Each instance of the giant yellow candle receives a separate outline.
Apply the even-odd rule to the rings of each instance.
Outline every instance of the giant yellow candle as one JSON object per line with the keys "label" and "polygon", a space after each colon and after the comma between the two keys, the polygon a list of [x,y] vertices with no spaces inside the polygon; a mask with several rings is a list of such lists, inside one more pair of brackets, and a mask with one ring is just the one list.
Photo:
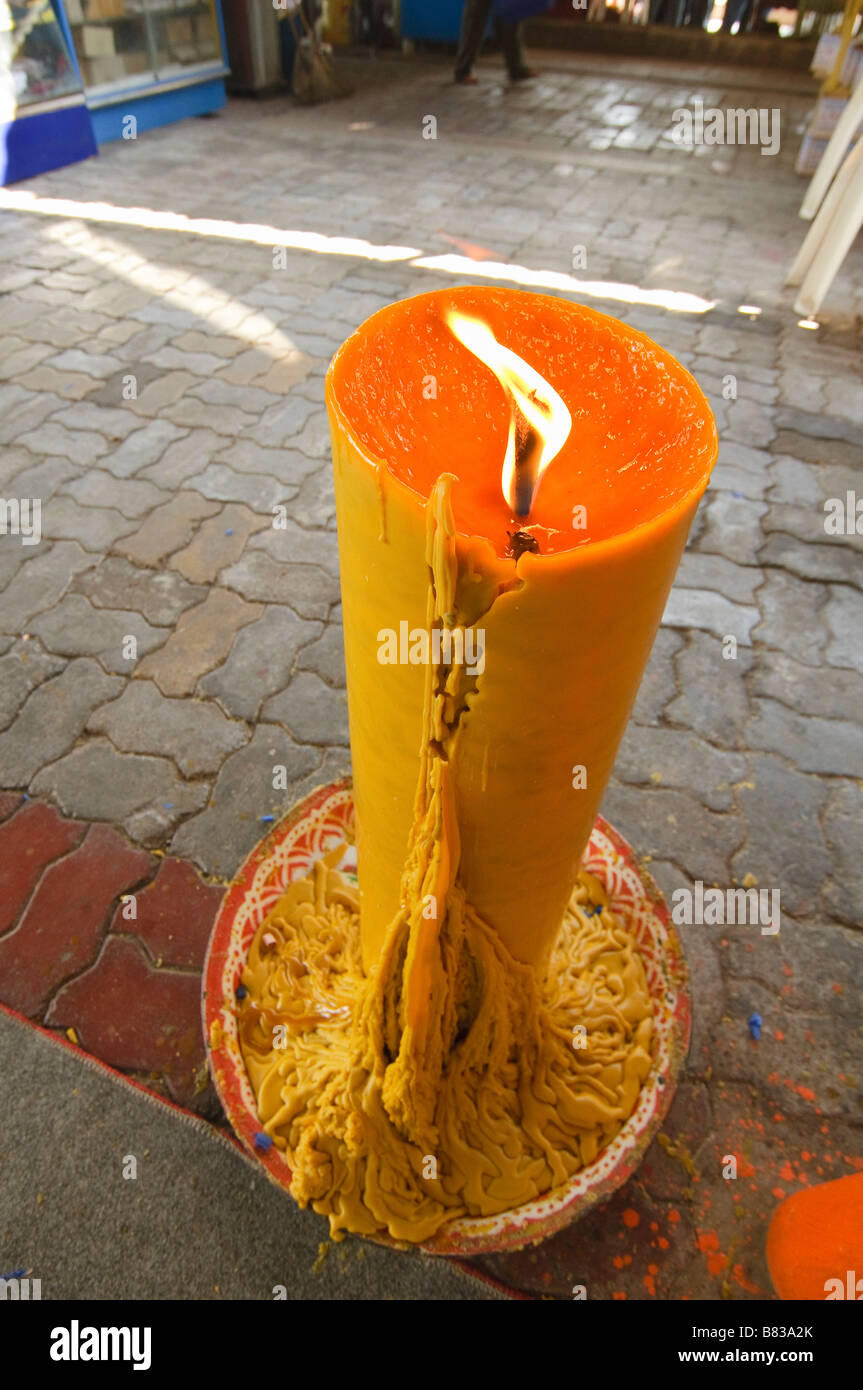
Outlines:
{"label": "giant yellow candle", "polygon": [[692,519],[715,457],[717,434],[706,402],[689,374],[645,337],[601,315],[563,301],[485,287],[430,294],[390,306],[362,325],[335,357],[326,384],[332,427],[361,897],[326,862],[288,889],[255,936],[245,970],[239,1030],[263,1128],[286,1154],[296,1199],[329,1216],[331,1228],[422,1241],[453,1216],[500,1213],[557,1187],[595,1158],[631,1115],[652,1063],[653,1008],[638,947],[597,881],[578,867]]}
{"label": "giant yellow candle", "polygon": [[[516,291],[474,286],[429,294],[389,306],[368,320],[343,346],[331,366],[326,388],[332,428],[361,900],[363,957],[367,970],[378,957],[396,909],[414,809],[424,678],[422,643],[410,637],[425,627],[429,575],[425,551],[426,503],[440,474],[454,475],[450,496],[457,561],[456,617],[482,670],[468,679],[448,718],[457,730],[450,765],[460,842],[460,881],[470,902],[521,962],[544,962],[562,918],[698,502],[716,456],[714,419],[693,377],[644,335],[577,304]],[[572,424],[538,481],[527,518],[517,514],[501,482],[514,415],[514,394],[476,354],[493,355],[490,337],[533,368],[564,403]],[[511,536],[521,530],[539,547],[514,557]]]}

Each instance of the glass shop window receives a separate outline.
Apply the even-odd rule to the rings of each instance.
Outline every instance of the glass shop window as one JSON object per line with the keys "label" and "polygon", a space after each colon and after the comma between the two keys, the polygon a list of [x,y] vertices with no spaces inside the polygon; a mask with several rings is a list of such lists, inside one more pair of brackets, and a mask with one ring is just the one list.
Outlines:
{"label": "glass shop window", "polygon": [[211,63],[222,58],[214,0],[65,0],[65,6],[87,92],[116,85],[127,86],[130,79],[142,74],[164,81],[180,76],[196,66]]}
{"label": "glass shop window", "polygon": [[16,110],[80,92],[80,86],[67,45],[50,0],[0,0],[0,120],[11,120]]}

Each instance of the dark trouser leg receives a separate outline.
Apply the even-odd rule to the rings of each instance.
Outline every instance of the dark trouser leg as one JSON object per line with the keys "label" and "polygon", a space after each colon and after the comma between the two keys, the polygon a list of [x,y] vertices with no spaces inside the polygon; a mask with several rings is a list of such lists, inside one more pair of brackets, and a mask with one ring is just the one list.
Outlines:
{"label": "dark trouser leg", "polygon": [[479,54],[491,6],[491,0],[465,0],[461,24],[460,38],[455,63],[455,79],[461,79],[469,74]]}
{"label": "dark trouser leg", "polygon": [[508,72],[512,79],[528,71],[522,36],[521,25],[517,23],[507,23],[496,19],[495,26],[497,39],[500,44]]}
{"label": "dark trouser leg", "polygon": [[742,33],[748,16],[749,5],[748,0],[728,0],[722,26],[723,32],[730,32],[734,22],[739,22],[739,33]]}

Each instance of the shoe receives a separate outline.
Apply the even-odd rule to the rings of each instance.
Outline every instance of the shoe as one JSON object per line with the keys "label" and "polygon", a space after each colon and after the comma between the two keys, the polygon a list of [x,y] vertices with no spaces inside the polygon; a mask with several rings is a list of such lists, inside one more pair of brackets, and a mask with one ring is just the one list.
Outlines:
{"label": "shoe", "polygon": [[476,75],[472,73],[469,73],[461,77],[457,76],[454,79],[455,83],[459,85],[477,85],[479,80]]}
{"label": "shoe", "polygon": [[518,83],[528,81],[539,76],[538,70],[532,69],[523,69],[514,74],[510,74],[510,83]]}

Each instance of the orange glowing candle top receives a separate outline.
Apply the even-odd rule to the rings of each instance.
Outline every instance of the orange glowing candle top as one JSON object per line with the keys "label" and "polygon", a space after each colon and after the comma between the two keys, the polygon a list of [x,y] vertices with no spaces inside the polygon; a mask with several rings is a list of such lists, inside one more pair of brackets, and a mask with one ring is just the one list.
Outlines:
{"label": "orange glowing candle top", "polygon": [[[384,460],[388,472],[425,498],[443,470],[457,476],[451,499],[458,533],[488,538],[501,557],[507,552],[507,531],[527,525],[545,555],[628,533],[702,489],[716,454],[715,427],[697,383],[680,364],[637,330],[564,300],[482,286],[413,298],[368,321],[343,347],[333,367],[333,399],[371,459]],[[481,325],[510,353],[536,366],[571,417],[571,426],[540,477],[527,520],[503,494],[501,476],[513,423],[513,396],[484,362]]]}

